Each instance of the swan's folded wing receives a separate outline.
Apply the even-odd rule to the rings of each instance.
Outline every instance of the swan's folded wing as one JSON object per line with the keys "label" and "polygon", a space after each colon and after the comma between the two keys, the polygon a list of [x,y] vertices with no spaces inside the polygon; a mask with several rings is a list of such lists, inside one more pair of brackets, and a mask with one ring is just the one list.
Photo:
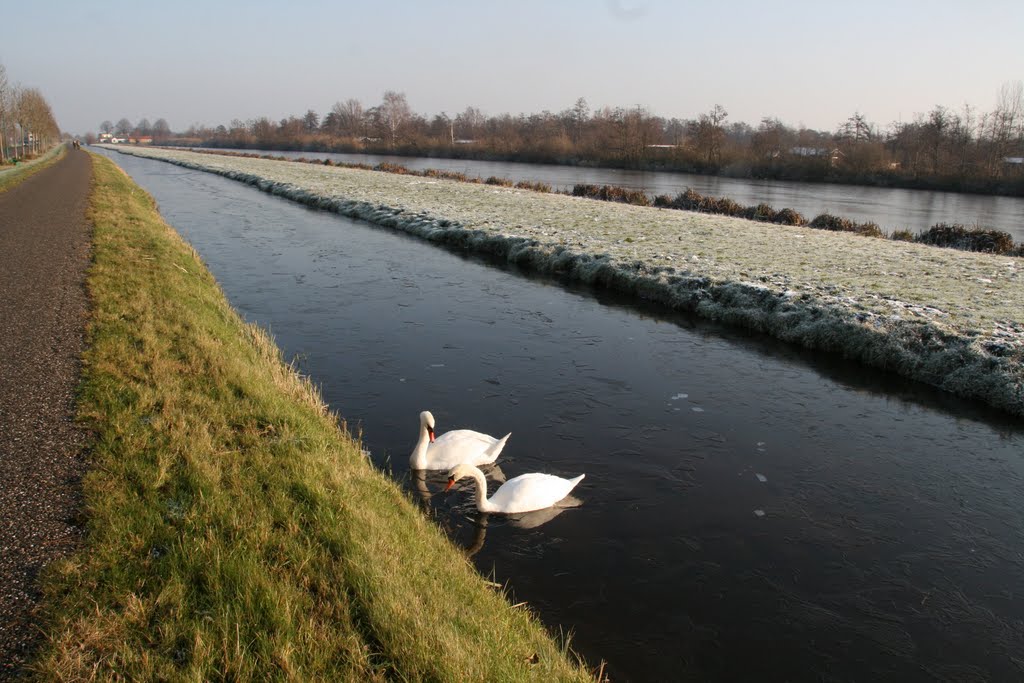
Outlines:
{"label": "swan's folded wing", "polygon": [[504,439],[500,440],[485,434],[471,430],[453,430],[440,435],[435,440],[428,448],[428,459],[434,464],[446,463],[448,467],[463,463],[478,465],[488,464],[494,461],[504,444]]}
{"label": "swan's folded wing", "polygon": [[501,486],[489,499],[500,511],[510,514],[538,510],[550,507],[567,495],[579,480],[568,480],[551,475],[540,473],[530,473],[513,478]]}
{"label": "swan's folded wing", "polygon": [[477,464],[486,464],[494,460],[490,451],[497,442],[493,437],[471,430],[453,430],[437,436],[434,442],[428,447],[427,458],[431,469],[446,469],[462,463]]}

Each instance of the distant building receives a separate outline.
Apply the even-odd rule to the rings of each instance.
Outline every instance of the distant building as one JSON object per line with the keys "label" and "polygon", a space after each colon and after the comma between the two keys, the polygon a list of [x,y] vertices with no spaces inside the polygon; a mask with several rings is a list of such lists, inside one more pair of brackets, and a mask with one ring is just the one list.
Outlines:
{"label": "distant building", "polygon": [[842,151],[837,148],[824,148],[800,146],[794,146],[789,149],[789,153],[794,156],[807,157],[815,157],[828,158],[831,165],[835,165],[841,161],[843,156]]}

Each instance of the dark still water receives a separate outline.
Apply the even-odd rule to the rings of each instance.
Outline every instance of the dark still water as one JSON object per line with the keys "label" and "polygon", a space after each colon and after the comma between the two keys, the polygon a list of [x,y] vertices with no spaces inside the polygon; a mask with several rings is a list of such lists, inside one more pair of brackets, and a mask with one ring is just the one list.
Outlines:
{"label": "dark still water", "polygon": [[[403,235],[305,208],[216,176],[115,154],[113,158],[157,199],[166,218],[199,250],[239,311],[271,329],[287,357],[298,357],[336,412],[360,427],[375,462],[419,495],[423,485],[431,496],[423,507],[470,553],[481,572],[511,586],[516,600],[527,601],[551,627],[572,630],[574,647],[595,664],[605,658],[613,681],[843,681],[1022,680],[1024,664],[1024,431],[1019,422],[898,379],[694,320],[634,307],[592,289],[575,289],[439,249]],[[410,483],[408,460],[423,409],[433,410],[440,431],[467,426],[498,436],[513,433],[498,463],[507,477],[532,471],[587,477],[574,492],[580,507],[516,519],[476,514],[467,489],[441,494],[443,474]]]}
{"label": "dark still water", "polygon": [[979,225],[1008,232],[1017,243],[1024,242],[1024,198],[830,184],[729,178],[682,173],[637,171],[521,163],[355,154],[250,150],[248,152],[294,158],[321,159],[374,165],[383,162],[398,164],[414,170],[435,169],[461,172],[471,177],[496,177],[547,182],[556,190],[571,190],[575,183],[606,184],[642,190],[651,195],[666,194],[673,196],[689,187],[704,195],[729,197],[743,205],[770,204],[776,209],[791,208],[801,213],[809,220],[824,212],[864,222],[873,220],[889,233],[902,228],[915,232],[926,230],[937,223],[959,223],[969,226]]}

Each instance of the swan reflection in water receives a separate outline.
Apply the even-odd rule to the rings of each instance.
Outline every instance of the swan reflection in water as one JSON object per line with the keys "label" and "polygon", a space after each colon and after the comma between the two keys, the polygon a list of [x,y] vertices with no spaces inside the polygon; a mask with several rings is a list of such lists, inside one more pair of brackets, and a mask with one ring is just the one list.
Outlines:
{"label": "swan reflection in water", "polygon": [[[508,522],[511,526],[523,529],[534,529],[550,521],[567,510],[582,505],[582,501],[570,495],[554,506],[539,510],[511,515],[496,515],[496,517]],[[472,542],[464,550],[468,558],[472,557],[483,547],[491,514],[474,510],[475,516],[466,516],[474,528],[474,536]]]}
{"label": "swan reflection in water", "polygon": [[[423,509],[429,512],[431,498],[437,493],[444,491],[447,480],[447,475],[445,471],[417,470],[411,470],[411,476],[413,487]],[[491,465],[482,468],[486,475],[495,482],[502,483],[506,482],[506,477],[499,465]],[[428,485],[428,481],[434,484],[434,491]]]}
{"label": "swan reflection in water", "polygon": [[[568,509],[582,505],[582,500],[570,495],[551,507],[524,513],[494,515],[501,521],[519,529],[534,529],[550,521]],[[413,487],[422,509],[429,514],[434,512],[430,500],[438,493],[443,492],[447,481],[446,474],[442,471],[412,470],[411,475]],[[491,514],[477,511],[473,502],[470,500],[456,506],[466,509],[465,519],[472,524],[474,531],[473,540],[463,549],[468,557],[472,557],[483,547]],[[506,476],[497,464],[484,468],[488,479],[500,484],[506,482]],[[448,529],[449,537],[455,538],[452,530]]]}

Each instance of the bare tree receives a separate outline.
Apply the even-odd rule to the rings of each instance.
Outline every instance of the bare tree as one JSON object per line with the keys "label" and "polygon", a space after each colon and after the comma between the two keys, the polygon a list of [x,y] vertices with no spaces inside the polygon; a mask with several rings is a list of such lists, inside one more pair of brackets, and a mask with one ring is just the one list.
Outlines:
{"label": "bare tree", "polygon": [[171,136],[171,129],[165,118],[159,118],[153,123],[152,134],[155,140],[165,140]]}
{"label": "bare tree", "polygon": [[269,141],[274,131],[274,124],[266,117],[260,117],[260,118],[250,121],[248,125],[250,135],[258,141],[263,142]]}
{"label": "bare tree", "polygon": [[447,138],[450,145],[454,145],[455,141],[454,126],[454,120],[446,114],[443,110],[440,114],[435,117],[431,125],[431,129],[443,131],[442,135]]}
{"label": "bare tree", "polygon": [[961,115],[955,117],[951,134],[951,139],[956,161],[956,172],[961,178],[966,177],[969,166],[971,153],[975,137],[975,112],[970,105],[965,104]]}
{"label": "bare tree", "polygon": [[468,106],[464,111],[456,116],[454,122],[454,127],[458,129],[461,138],[464,139],[474,140],[479,137],[486,123],[486,118],[478,108]]}
{"label": "bare tree", "polygon": [[691,125],[691,134],[694,139],[695,144],[705,163],[712,167],[718,167],[721,163],[722,144],[725,138],[725,122],[729,113],[721,105],[716,104],[710,112],[700,115],[699,119]]}
{"label": "bare tree", "polygon": [[10,114],[10,88],[7,76],[6,67],[0,62],[0,165],[8,158],[8,154],[6,150],[7,128],[8,119]]}
{"label": "bare tree", "polygon": [[121,118],[115,126],[115,131],[118,136],[126,136],[130,133],[132,129],[132,125],[130,121],[126,118]]}
{"label": "bare tree", "polygon": [[951,116],[944,107],[938,105],[929,113],[927,122],[923,127],[922,132],[931,162],[931,174],[940,174],[941,154],[949,129],[952,125]]}
{"label": "bare tree", "polygon": [[756,131],[751,138],[751,149],[757,161],[763,163],[775,164],[789,148],[795,146],[792,144],[794,135],[778,118],[764,117]]}
{"label": "bare tree", "polygon": [[388,138],[390,146],[394,147],[402,135],[405,127],[412,117],[412,113],[404,94],[389,90],[385,92],[381,105],[376,108],[379,122]]}
{"label": "bare tree", "polygon": [[362,105],[358,100],[350,98],[344,102],[336,102],[323,123],[327,124],[329,119],[331,121],[327,131],[334,135],[343,135],[354,138],[363,136],[365,113]]}
{"label": "bare tree", "polygon": [[1005,166],[1004,160],[1014,148],[1020,146],[1024,133],[1024,84],[1020,81],[1003,83],[998,94],[996,110],[988,117],[988,129],[987,134],[989,150],[988,159],[989,173],[993,176],[1001,175]]}
{"label": "bare tree", "polygon": [[108,120],[104,120],[99,126],[100,132],[108,134],[112,133],[114,130],[114,124]]}
{"label": "bare tree", "polygon": [[20,88],[16,90],[15,105],[15,112],[16,120],[19,130],[19,139],[23,148],[27,145],[30,154],[38,153],[60,138],[60,132],[49,105],[39,90],[34,88]]}
{"label": "bare tree", "polygon": [[884,160],[884,150],[880,136],[873,125],[860,112],[856,112],[840,126],[836,135],[842,155],[842,162],[854,173],[860,175],[879,169],[882,165]]}

